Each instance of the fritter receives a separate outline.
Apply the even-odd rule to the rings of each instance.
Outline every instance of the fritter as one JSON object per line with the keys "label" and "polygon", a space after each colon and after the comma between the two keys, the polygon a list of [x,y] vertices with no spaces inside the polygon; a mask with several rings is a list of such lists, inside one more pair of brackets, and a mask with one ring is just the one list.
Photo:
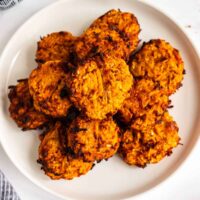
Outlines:
{"label": "fritter", "polygon": [[110,30],[109,29],[103,30],[97,27],[98,28],[93,28],[87,29],[83,35],[77,39],[73,48],[73,50],[78,60],[84,60],[92,57],[96,55],[101,55],[99,56],[108,55],[112,55],[121,58],[125,59],[128,57],[129,53],[128,49],[123,40],[116,31]]}
{"label": "fritter", "polygon": [[137,48],[139,41],[139,37],[138,37],[140,30],[140,26],[136,17],[132,13],[124,12],[117,10],[112,9],[94,21],[89,28],[89,29],[94,28],[99,28],[103,31],[108,30],[113,30],[118,33],[118,35],[122,38],[128,49],[129,54],[133,52]]}
{"label": "fritter", "polygon": [[65,84],[68,76],[66,72],[65,74],[64,68],[68,64],[60,61],[48,61],[32,71],[30,76],[29,79],[29,86],[30,92],[33,97],[34,102],[34,106],[37,110],[54,117],[62,117],[67,115],[67,112],[71,104],[68,98],[69,94],[69,91]]}
{"label": "fritter", "polygon": [[68,80],[68,86],[71,90],[71,101],[82,111],[90,118],[95,119],[103,119],[107,116],[116,113],[118,109],[122,106],[123,102],[129,95],[129,90],[131,89],[133,81],[133,77],[129,71],[129,68],[123,59],[108,56],[104,56],[104,57],[86,60],[84,63],[80,63],[75,73],[72,74],[71,80]]}
{"label": "fritter", "polygon": [[183,61],[178,50],[172,47],[170,44],[163,40],[158,39],[156,40],[151,40],[147,43],[144,44],[142,48],[135,56],[132,62],[131,63],[130,69],[134,77],[144,77],[152,79],[162,90],[164,90],[167,95],[171,95],[172,94],[181,86],[181,82],[183,78],[184,70],[184,66]]}
{"label": "fritter", "polygon": [[52,179],[72,179],[80,176],[87,173],[92,167],[93,163],[89,162],[86,162],[82,159],[78,157],[75,157],[68,152],[66,147],[62,144],[64,140],[61,140],[62,136],[62,134],[66,134],[66,129],[62,126],[60,122],[57,122],[53,128],[47,133],[45,135],[41,142],[40,146],[39,147],[39,156],[38,163],[40,163],[46,175],[47,175]]}
{"label": "fritter", "polygon": [[78,117],[70,126],[67,132],[67,137],[68,145],[72,150],[74,153],[84,158],[84,160],[89,161],[93,161],[97,160],[99,161],[103,159],[107,159],[114,155],[117,151],[119,146],[120,140],[119,133],[119,129],[118,127],[112,119],[112,118],[105,119],[101,121],[99,120],[84,119],[80,117]]}
{"label": "fritter", "polygon": [[38,43],[36,54],[36,61],[39,65],[48,61],[61,60],[66,62],[69,60],[70,50],[76,38],[71,33],[62,31],[60,32],[55,32],[48,35],[42,38],[41,39]]}
{"label": "fritter", "polygon": [[33,100],[29,92],[28,81],[28,79],[22,79],[24,80],[19,80],[17,85],[15,86],[10,86],[10,91],[8,95],[10,102],[9,111],[12,118],[17,124],[20,127],[24,130],[40,128],[42,126],[49,120],[47,116],[40,112],[36,111],[33,105]]}
{"label": "fritter", "polygon": [[128,124],[133,118],[140,117],[144,116],[149,113],[155,114],[155,116],[160,115],[161,115],[165,112],[169,105],[170,101],[168,97],[163,91],[158,88],[156,83],[153,80],[149,79],[140,79],[142,80],[137,80],[134,82],[134,86],[132,88],[130,96],[124,101],[123,106],[119,109],[118,114],[119,118],[125,123]]}
{"label": "fritter", "polygon": [[148,164],[153,163],[157,163],[166,156],[168,156],[172,153],[172,149],[178,145],[180,140],[178,133],[178,127],[175,121],[174,122],[172,118],[166,111],[162,117],[158,118],[155,123],[151,121],[152,115],[147,116],[145,119],[139,118],[134,121],[133,122],[129,130],[128,130],[123,134],[120,149],[119,147],[119,152],[122,157],[127,164],[131,165],[135,165],[140,167],[144,167]]}

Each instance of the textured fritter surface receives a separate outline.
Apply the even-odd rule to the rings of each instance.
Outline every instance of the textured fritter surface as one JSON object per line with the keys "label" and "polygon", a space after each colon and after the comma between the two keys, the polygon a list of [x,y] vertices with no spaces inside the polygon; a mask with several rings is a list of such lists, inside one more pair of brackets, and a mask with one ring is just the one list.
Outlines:
{"label": "textured fritter surface", "polygon": [[86,30],[76,42],[74,46],[74,50],[77,56],[80,60],[85,59],[91,57],[95,54],[101,54],[112,55],[127,60],[132,52],[136,49],[139,42],[138,36],[140,31],[140,27],[136,18],[133,14],[119,11],[121,10],[111,10],[93,22],[90,27]]}
{"label": "textured fritter surface", "polygon": [[67,75],[64,71],[63,67],[64,68],[66,64],[60,61],[48,61],[37,68],[33,70],[29,78],[29,86],[30,92],[33,97],[34,103],[34,105],[37,110],[54,117],[59,117],[66,116],[68,108],[72,105],[71,104],[68,98],[68,89],[65,84],[66,83]]}
{"label": "textured fritter surface", "polygon": [[107,159],[112,156],[117,152],[119,146],[120,140],[119,133],[119,129],[115,123],[112,119],[112,118],[101,120],[103,121],[97,120],[85,119],[78,117],[71,125],[67,133],[68,142],[68,146],[72,149],[74,153],[84,158],[84,160],[91,161],[106,159]]}
{"label": "textured fritter surface", "polygon": [[34,106],[33,105],[33,101],[31,96],[29,92],[28,81],[28,79],[23,79],[25,80],[20,80],[18,84],[15,86],[10,86],[10,91],[8,95],[10,102],[9,111],[12,118],[17,124],[17,125],[25,130],[30,129],[35,129],[40,127],[45,123],[48,121],[48,117],[41,113],[35,110]]}
{"label": "textured fritter surface", "polygon": [[134,86],[133,86],[129,97],[124,101],[123,106],[119,109],[118,114],[122,121],[126,123],[129,123],[133,118],[137,117],[141,117],[151,113],[157,115],[162,115],[166,110],[169,105],[170,102],[168,96],[164,93],[163,95],[163,91],[158,88],[156,83],[150,79],[140,79],[142,80],[137,80],[134,82]]}
{"label": "textured fritter surface", "polygon": [[40,145],[39,148],[39,157],[38,161],[42,166],[43,171],[44,170],[45,174],[49,176],[52,179],[72,179],[80,176],[87,173],[92,167],[92,163],[83,161],[82,159],[77,157],[77,158],[69,154],[64,144],[63,146],[62,134],[63,134],[67,133],[65,129],[58,121],[53,128],[47,132],[42,140]]}
{"label": "textured fritter surface", "polygon": [[150,78],[155,82],[156,82],[159,87],[165,91],[165,93],[169,95],[173,93],[181,86],[181,82],[183,78],[184,70],[184,65],[182,59],[178,50],[174,48],[168,43],[163,40],[158,39],[156,40],[152,40],[147,43],[144,44],[142,48],[135,56],[131,64],[130,68],[132,73],[134,77],[145,77]]}
{"label": "textured fritter surface", "polygon": [[49,61],[59,60],[68,61],[69,59],[70,50],[76,38],[70,33],[68,32],[60,31],[62,32],[58,32],[52,33],[42,38],[41,39],[38,43],[38,45],[36,53],[36,62],[38,62],[38,64],[41,64],[46,62]]}
{"label": "textured fritter surface", "polygon": [[122,139],[121,145],[119,149],[119,152],[125,162],[131,165],[135,165],[140,167],[144,167],[150,163],[157,163],[166,156],[168,156],[172,153],[172,149],[178,145],[180,139],[178,133],[178,128],[176,123],[167,112],[159,119],[158,117],[156,121],[152,120],[151,114],[144,119],[139,118],[134,121],[133,122],[129,130],[128,130],[123,134]]}
{"label": "textured fritter surface", "polygon": [[104,119],[108,115],[115,113],[122,106],[123,102],[129,95],[129,91],[132,87],[133,79],[128,67],[124,60],[119,58],[106,56],[94,59],[90,59],[79,65],[75,73],[74,73],[71,81],[68,81],[68,87],[72,90],[71,99],[76,106],[81,110],[86,113],[89,118],[98,119]]}
{"label": "textured fritter surface", "polygon": [[138,36],[140,31],[140,27],[136,17],[131,13],[125,12],[123,12],[119,10],[114,10],[114,9],[109,11],[102,16],[95,20],[89,28],[97,28],[97,27],[103,30],[112,30],[116,31],[123,40],[127,47],[129,52],[129,54],[134,51],[137,47],[139,42],[139,40]]}
{"label": "textured fritter surface", "polygon": [[84,34],[76,40],[73,50],[77,56],[78,60],[84,60],[88,58],[92,57],[96,55],[111,55],[116,56],[120,58],[127,58],[129,54],[128,48],[127,47],[123,40],[116,31],[107,29],[103,30],[99,28],[93,27],[95,28],[90,28],[86,30]]}

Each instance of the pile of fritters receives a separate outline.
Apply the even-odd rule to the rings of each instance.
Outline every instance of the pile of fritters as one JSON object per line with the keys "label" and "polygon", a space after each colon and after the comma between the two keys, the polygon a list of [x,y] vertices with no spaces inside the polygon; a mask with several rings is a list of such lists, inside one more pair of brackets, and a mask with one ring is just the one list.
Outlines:
{"label": "pile of fritters", "polygon": [[138,48],[140,27],[136,17],[132,14],[118,10],[111,10],[95,20],[79,37],[75,37],[71,33],[63,31],[49,34],[39,40],[36,55],[37,67],[31,73],[29,78],[19,80],[17,86],[10,86],[9,98],[10,102],[9,112],[12,118],[22,130],[39,129],[44,130],[40,137],[39,156],[38,161],[45,173],[52,179],[71,179],[87,173],[97,163],[104,159],[106,160],[118,152],[124,161],[128,164],[143,167],[151,163],[156,163],[172,153],[172,149],[178,145],[180,140],[177,124],[169,114],[167,110],[171,105],[170,97],[180,86],[185,72],[183,62],[178,51],[162,39],[155,39],[143,44],[142,48],[136,52],[136,48]]}

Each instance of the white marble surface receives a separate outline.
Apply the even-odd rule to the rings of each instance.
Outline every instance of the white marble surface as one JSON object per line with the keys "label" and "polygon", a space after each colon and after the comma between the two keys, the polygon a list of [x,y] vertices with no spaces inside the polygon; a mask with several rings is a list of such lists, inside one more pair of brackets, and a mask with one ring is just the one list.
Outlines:
{"label": "white marble surface", "polygon": [[[158,200],[162,198],[162,200],[174,199],[179,200],[200,200],[200,143],[199,141],[191,155],[177,173],[168,180],[156,188],[140,196],[133,198],[135,199],[146,200],[153,199]],[[155,0],[145,0],[160,8],[175,19],[187,32],[191,37],[200,52],[200,0]],[[33,14],[37,11],[55,1],[56,0],[24,0],[15,7],[5,11],[0,11],[0,54],[9,39],[20,25],[28,19]],[[32,183],[19,172],[11,162],[0,145],[0,167],[15,188],[22,200],[50,200],[59,199],[54,196],[47,193],[36,186]]]}

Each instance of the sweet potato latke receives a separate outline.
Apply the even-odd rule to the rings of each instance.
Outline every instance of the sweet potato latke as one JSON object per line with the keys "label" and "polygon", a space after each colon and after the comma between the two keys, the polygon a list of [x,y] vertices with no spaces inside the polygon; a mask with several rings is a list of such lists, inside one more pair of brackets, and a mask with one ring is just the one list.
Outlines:
{"label": "sweet potato latke", "polygon": [[91,57],[95,54],[107,54],[115,56],[122,58],[126,60],[128,59],[130,54],[136,49],[139,42],[138,36],[140,31],[140,27],[138,22],[135,16],[130,13],[122,12],[119,10],[111,10],[93,22],[90,27],[86,30],[76,42],[74,46],[74,50],[77,56],[80,60]]}
{"label": "sweet potato latke", "polygon": [[90,59],[77,66],[77,69],[75,73],[73,73],[71,79],[68,79],[68,86],[71,90],[71,101],[81,110],[89,117],[93,119],[104,119],[107,115],[111,115],[117,112],[117,110],[122,106],[123,102],[129,95],[129,91],[132,87],[133,79],[128,66],[124,60],[120,58],[108,56],[104,56],[100,58]]}
{"label": "sweet potato latke", "polygon": [[71,105],[71,104],[68,98],[68,89],[65,84],[67,77],[67,76],[64,71],[65,64],[61,61],[48,61],[32,71],[29,78],[29,85],[30,93],[32,96],[34,100],[34,105],[37,110],[42,112],[53,117],[62,117],[67,115],[67,111]]}
{"label": "sweet potato latke", "polygon": [[168,156],[172,153],[172,149],[177,146],[180,140],[178,133],[178,128],[176,122],[174,122],[171,116],[167,112],[163,115],[155,120],[158,120],[153,123],[151,119],[151,115],[149,116],[147,115],[145,119],[139,118],[133,121],[129,129],[123,134],[122,139],[121,145],[119,151],[120,155],[121,155],[125,162],[131,165],[135,165],[140,167],[144,167],[150,163],[157,163],[166,156]]}
{"label": "sweet potato latke", "polygon": [[92,165],[92,163],[83,161],[83,159],[70,154],[66,147],[61,140],[63,138],[62,134],[66,134],[66,129],[62,125],[60,122],[56,122],[55,126],[48,131],[43,138],[39,147],[39,157],[38,161],[42,166],[42,168],[48,176],[52,179],[61,179],[59,178],[68,179],[72,179],[81,175],[85,174],[91,169]]}
{"label": "sweet potato latke", "polygon": [[111,10],[95,20],[79,37],[74,37],[71,33],[64,31],[51,33],[40,39],[36,53],[37,66],[30,74],[28,79],[22,80],[15,86],[10,86],[9,98],[10,102],[9,111],[11,116],[17,124],[23,130],[40,128],[44,130],[40,137],[39,156],[38,161],[47,176],[53,179],[65,179],[69,180],[84,174],[93,168],[95,162],[110,158],[118,152],[121,157],[127,164],[145,168],[146,164],[156,163],[170,155],[172,151],[179,143],[180,139],[178,126],[168,112],[168,108],[172,107],[170,97],[181,85],[185,72],[183,62],[179,52],[166,41],[159,39],[155,39],[143,44],[142,48],[138,50],[140,26],[134,14],[117,10]]}
{"label": "sweet potato latke", "polygon": [[113,10],[115,9],[111,10],[106,13],[93,22],[89,28],[89,29],[98,27],[102,30],[112,30],[116,31],[123,40],[128,50],[128,57],[132,52],[136,50],[137,46],[138,46],[139,40],[138,36],[140,31],[140,27],[137,18],[131,13],[126,12],[122,12],[119,10]]}
{"label": "sweet potato latke", "polygon": [[73,121],[68,130],[67,135],[68,140],[68,145],[74,152],[76,154],[84,158],[84,160],[91,161],[95,161],[95,160],[99,161],[103,159],[107,159],[114,155],[117,151],[119,146],[120,140],[119,133],[119,129],[118,127],[112,119],[113,118],[101,120],[93,120],[89,119],[77,118],[77,119]]}
{"label": "sweet potato latke", "polygon": [[181,81],[183,80],[184,68],[183,61],[178,50],[174,48],[167,42],[163,40],[158,39],[156,40],[151,40],[147,43],[144,43],[141,50],[135,55],[133,61],[131,62],[130,69],[134,77],[140,78],[141,77],[146,77],[152,79],[159,88],[165,91],[166,94],[169,95],[173,94],[181,85]]}
{"label": "sweet potato latke", "polygon": [[148,112],[148,114],[162,115],[165,111],[169,105],[170,103],[169,97],[161,90],[157,88],[157,84],[152,80],[150,79],[144,78],[140,80],[136,80],[134,85],[131,90],[130,97],[125,100],[122,107],[118,110],[118,114],[123,122],[127,124],[133,119],[139,117],[145,116]]}
{"label": "sweet potato latke", "polygon": [[10,86],[10,91],[8,95],[10,102],[9,111],[12,118],[17,124],[20,127],[24,130],[32,129],[36,129],[42,127],[47,121],[48,123],[48,117],[44,114],[36,110],[33,105],[33,100],[29,92],[28,81],[28,79],[22,79],[24,80],[19,80],[17,85],[15,86]]}
{"label": "sweet potato latke", "polygon": [[36,62],[39,64],[46,63],[44,62],[58,60],[67,61],[65,62],[69,61],[70,52],[71,48],[74,43],[76,38],[70,33],[68,32],[61,31],[59,32],[52,33],[44,37],[38,42],[36,54]]}

